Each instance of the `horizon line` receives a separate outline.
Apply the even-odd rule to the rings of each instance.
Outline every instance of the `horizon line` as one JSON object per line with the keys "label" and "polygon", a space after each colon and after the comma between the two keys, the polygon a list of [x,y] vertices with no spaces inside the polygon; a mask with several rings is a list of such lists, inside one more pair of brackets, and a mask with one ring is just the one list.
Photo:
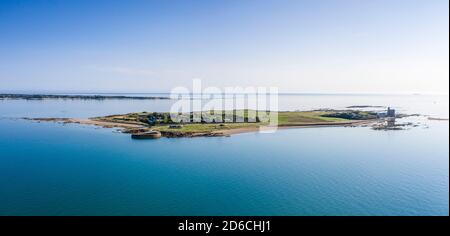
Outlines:
{"label": "horizon line", "polygon": [[[99,94],[97,95],[106,94],[169,94],[172,92],[129,92],[119,91],[121,92],[113,91],[79,91],[45,90],[0,90],[0,94],[43,94],[47,95],[52,94]],[[318,91],[310,92],[302,92],[278,92],[279,95],[445,95],[449,96],[449,93],[435,92],[316,92]],[[220,94],[218,93],[185,93],[194,95],[199,94]],[[235,93],[238,94],[247,94],[245,93]]]}

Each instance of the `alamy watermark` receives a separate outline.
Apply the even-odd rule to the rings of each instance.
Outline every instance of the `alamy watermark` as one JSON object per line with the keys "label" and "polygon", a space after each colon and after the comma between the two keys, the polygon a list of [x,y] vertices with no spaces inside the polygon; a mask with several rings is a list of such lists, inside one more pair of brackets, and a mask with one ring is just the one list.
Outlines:
{"label": "alamy watermark", "polygon": [[178,100],[171,106],[170,115],[172,122],[179,123],[257,123],[260,132],[271,133],[276,131],[278,124],[278,88],[274,87],[226,87],[223,90],[217,87],[210,87],[202,88],[202,83],[200,79],[194,79],[192,89],[184,87],[177,87],[171,90],[170,98]]}

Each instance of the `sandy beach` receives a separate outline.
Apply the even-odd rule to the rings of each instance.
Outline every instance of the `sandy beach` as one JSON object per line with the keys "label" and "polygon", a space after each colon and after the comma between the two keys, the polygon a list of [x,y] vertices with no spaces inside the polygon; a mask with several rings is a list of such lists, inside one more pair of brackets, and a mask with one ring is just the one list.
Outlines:
{"label": "sandy beach", "polygon": [[92,125],[99,126],[105,128],[119,128],[126,129],[143,128],[147,128],[147,127],[137,124],[118,122],[104,121],[95,119],[87,118],[24,118],[31,120],[41,122],[52,122],[67,123],[71,123],[87,125]]}

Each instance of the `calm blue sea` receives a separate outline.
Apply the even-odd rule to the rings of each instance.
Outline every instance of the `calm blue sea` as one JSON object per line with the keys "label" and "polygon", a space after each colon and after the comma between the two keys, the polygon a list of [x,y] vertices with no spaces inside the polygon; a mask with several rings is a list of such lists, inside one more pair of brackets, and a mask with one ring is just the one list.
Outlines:
{"label": "calm blue sea", "polygon": [[[36,101],[0,100],[0,215],[449,215],[449,121],[429,121],[424,117],[413,118],[421,125],[404,131],[375,131],[365,127],[353,128],[347,127],[288,129],[271,134],[249,133],[228,137],[145,140],[131,140],[129,135],[118,133],[113,130],[73,124],[40,123],[17,119],[21,117],[87,117],[135,111],[166,111],[172,101],[159,100],[153,101],[112,100],[102,101],[52,100]],[[316,108],[340,108],[352,105],[389,105],[400,111],[448,118],[448,96],[376,95],[285,95],[280,98],[280,110],[300,110]]]}

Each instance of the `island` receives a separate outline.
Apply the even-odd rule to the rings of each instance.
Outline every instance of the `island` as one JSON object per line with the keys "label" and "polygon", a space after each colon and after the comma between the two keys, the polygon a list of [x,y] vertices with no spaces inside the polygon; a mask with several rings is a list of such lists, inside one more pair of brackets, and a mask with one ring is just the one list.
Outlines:
{"label": "island", "polygon": [[[69,118],[31,118],[31,120],[38,121],[48,121],[94,125],[109,128],[118,128],[124,133],[129,133],[136,137],[188,137],[211,136],[227,136],[238,133],[258,131],[261,126],[268,126],[270,121],[260,115],[267,112],[244,109],[246,110],[239,110],[223,111],[219,112],[209,111],[207,116],[201,116],[206,113],[192,112],[178,115],[191,122],[176,122],[172,121],[170,112],[139,112],[104,116],[85,119]],[[380,120],[376,112],[355,110],[343,110],[321,109],[323,110],[299,111],[281,111],[274,113],[278,118],[277,128],[325,127],[330,126],[357,126],[366,125],[376,122]],[[194,115],[202,118],[198,122],[192,122]]]}

